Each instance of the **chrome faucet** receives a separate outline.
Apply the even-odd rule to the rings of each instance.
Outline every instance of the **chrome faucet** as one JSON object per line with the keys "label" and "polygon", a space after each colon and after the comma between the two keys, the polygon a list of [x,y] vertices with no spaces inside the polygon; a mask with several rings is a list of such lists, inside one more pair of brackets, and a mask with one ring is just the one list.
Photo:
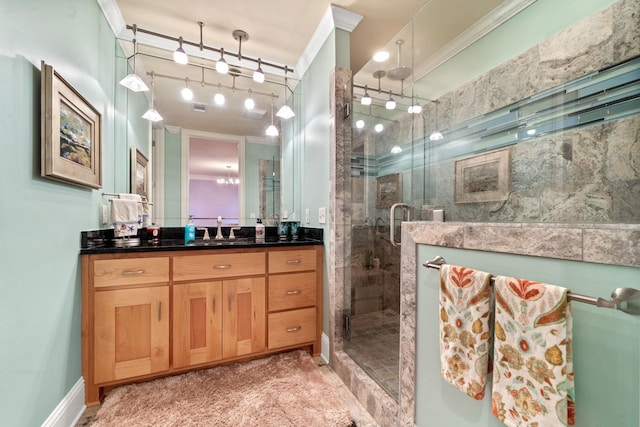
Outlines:
{"label": "chrome faucet", "polygon": [[222,223],[222,217],[220,216],[218,216],[217,221],[217,233],[215,237],[215,240],[223,240],[223,237],[221,229]]}
{"label": "chrome faucet", "polygon": [[230,229],[229,239],[232,240],[236,238],[236,236],[234,234],[234,230],[241,230],[242,227],[240,226],[232,226]]}
{"label": "chrome faucet", "polygon": [[209,231],[207,227],[200,227],[202,228],[197,228],[197,230],[204,230],[204,233],[203,240],[210,240],[210,238]]}

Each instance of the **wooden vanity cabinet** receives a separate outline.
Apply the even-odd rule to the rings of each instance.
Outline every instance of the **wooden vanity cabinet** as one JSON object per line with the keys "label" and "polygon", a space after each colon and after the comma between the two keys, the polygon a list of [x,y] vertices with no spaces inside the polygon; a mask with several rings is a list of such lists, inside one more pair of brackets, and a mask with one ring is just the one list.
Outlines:
{"label": "wooden vanity cabinet", "polygon": [[305,246],[294,248],[256,248],[123,253],[82,255],[82,358],[85,383],[85,401],[88,406],[99,404],[104,390],[123,383],[150,379],[170,374],[299,347],[311,347],[314,356],[320,353],[322,282],[322,246]]}

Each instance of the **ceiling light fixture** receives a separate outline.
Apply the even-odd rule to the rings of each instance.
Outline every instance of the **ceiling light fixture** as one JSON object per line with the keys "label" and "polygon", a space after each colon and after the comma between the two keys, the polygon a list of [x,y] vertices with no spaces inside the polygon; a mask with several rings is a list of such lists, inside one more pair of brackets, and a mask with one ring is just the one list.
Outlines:
{"label": "ceiling light fixture", "polygon": [[284,80],[285,100],[285,104],[280,108],[276,114],[276,116],[277,116],[286,120],[287,120],[295,116],[295,114],[293,110],[287,105],[286,90],[288,89],[287,80],[287,76],[288,66],[285,66]]}
{"label": "ceiling light fixture", "polygon": [[255,107],[255,102],[252,97],[252,92],[250,88],[248,91],[249,95],[245,100],[244,104],[246,109],[249,110],[253,110]]}
{"label": "ceiling light fixture", "polygon": [[220,54],[221,54],[220,58],[216,63],[216,71],[222,74],[227,74],[229,70],[229,66],[225,59],[224,58],[224,48],[220,48]]}
{"label": "ceiling light fixture", "polygon": [[253,76],[253,80],[258,83],[263,83],[265,80],[265,76],[263,71],[261,67],[261,58],[258,58],[258,66],[256,70],[254,71]]}
{"label": "ceiling light fixture", "polygon": [[396,107],[396,103],[393,99],[391,95],[391,91],[389,91],[389,98],[386,103],[385,106],[386,109],[390,110],[394,110]]}
{"label": "ceiling light fixture", "polygon": [[365,87],[365,92],[362,98],[361,99],[361,105],[365,105],[366,106],[371,105],[372,101],[372,99],[368,93],[367,86],[366,84]]}
{"label": "ceiling light fixture", "polygon": [[183,37],[180,36],[178,40],[179,42],[179,47],[174,51],[173,56],[175,62],[179,64],[184,65],[188,64],[188,57],[186,53],[183,48]]}
{"label": "ceiling light fixture", "polygon": [[380,133],[381,132],[384,130],[384,126],[382,124],[378,123],[379,124],[376,124],[374,128],[376,132]]}
{"label": "ceiling light fixture", "polygon": [[214,101],[216,105],[224,105],[225,103],[225,97],[223,93],[222,95],[221,89],[221,85],[219,82],[218,87],[218,91],[215,95],[214,97]]}
{"label": "ceiling light fixture", "polygon": [[390,151],[393,154],[398,154],[402,152],[403,151],[401,147],[397,144],[393,146]]}
{"label": "ceiling light fixture", "polygon": [[266,130],[266,135],[273,137],[280,135],[278,129],[274,126],[273,122],[274,110],[274,104],[273,97],[272,95],[271,124]]}
{"label": "ceiling light fixture", "polygon": [[365,126],[365,124],[364,120],[360,119],[356,121],[356,128],[361,129]]}
{"label": "ceiling light fixture", "polygon": [[124,77],[119,83],[121,85],[135,92],[148,91],[149,89],[144,82],[141,77],[137,75],[136,70],[136,66],[137,46],[136,37],[137,27],[133,24],[132,29],[134,35],[133,38],[133,46],[134,50],[133,55],[133,72]]}
{"label": "ceiling light fixture", "polygon": [[373,60],[376,62],[383,62],[388,60],[390,56],[390,52],[383,50],[378,50],[373,56]]}
{"label": "ceiling light fixture", "polygon": [[151,77],[151,96],[150,107],[142,116],[142,118],[146,119],[153,122],[157,122],[162,120],[162,117],[154,107],[154,76],[152,72]]}
{"label": "ceiling light fixture", "polygon": [[191,101],[192,100],[194,95],[192,90],[188,87],[189,79],[187,78],[189,77],[185,78],[185,86],[186,87],[181,90],[181,95],[183,99],[187,101]]}

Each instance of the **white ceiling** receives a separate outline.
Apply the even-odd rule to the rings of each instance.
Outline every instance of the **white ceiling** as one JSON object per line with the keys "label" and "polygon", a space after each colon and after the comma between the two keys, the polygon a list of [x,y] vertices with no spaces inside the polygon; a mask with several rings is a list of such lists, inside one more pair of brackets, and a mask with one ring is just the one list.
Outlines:
{"label": "white ceiling", "polygon": [[[123,47],[131,54],[133,33],[126,25],[137,25],[138,54],[136,58],[137,72],[149,79],[149,72],[174,78],[156,77],[154,83],[156,108],[164,118],[162,124],[223,134],[264,137],[264,131],[271,122],[271,103],[274,102],[276,111],[286,100],[282,69],[262,65],[268,80],[258,85],[250,77],[257,65],[249,60],[240,61],[232,55],[238,52],[240,46],[231,33],[239,28],[250,36],[241,46],[242,56],[293,68],[294,72],[289,74],[289,87],[293,88],[319,46],[316,31],[326,28],[332,5],[339,7],[347,15],[362,16],[350,37],[350,59],[355,83],[377,88],[379,82],[372,74],[377,71],[387,72],[400,64],[412,72],[403,82],[383,77],[380,86],[386,91],[401,92],[439,63],[507,18],[511,12],[536,0],[332,0],[240,0],[230,1],[192,0],[185,2],[170,0],[98,0]],[[221,75],[213,69],[220,54],[184,44],[190,59],[189,65],[176,65],[171,58],[177,42],[143,34],[143,29],[198,43],[200,39],[199,21],[203,22],[202,41],[205,46],[225,49],[225,58],[239,73],[235,79],[230,75]],[[192,103],[181,100],[180,91],[186,84],[185,77],[195,94],[194,101],[205,105],[207,112],[193,112]],[[369,61],[374,52],[382,48],[388,50],[392,56],[384,63]],[[257,109],[247,114],[243,105],[248,89],[252,90]],[[227,101],[224,107],[214,106],[213,96],[219,89],[226,95]],[[402,57],[398,60],[396,42],[403,38]]]}

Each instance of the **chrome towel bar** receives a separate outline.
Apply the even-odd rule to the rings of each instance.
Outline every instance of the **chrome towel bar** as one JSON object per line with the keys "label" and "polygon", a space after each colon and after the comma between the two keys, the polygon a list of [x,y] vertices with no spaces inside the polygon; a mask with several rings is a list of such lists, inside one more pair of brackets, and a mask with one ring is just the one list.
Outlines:
{"label": "chrome towel bar", "polygon": [[[604,308],[616,309],[632,315],[640,315],[640,290],[632,288],[616,288],[611,295],[611,300],[607,300],[599,297],[592,297],[568,292],[568,298],[573,301],[589,304]],[[433,260],[424,262],[423,267],[440,270],[441,266],[446,263],[445,259],[440,256],[436,256]],[[492,277],[490,285],[494,285],[495,281]]]}

